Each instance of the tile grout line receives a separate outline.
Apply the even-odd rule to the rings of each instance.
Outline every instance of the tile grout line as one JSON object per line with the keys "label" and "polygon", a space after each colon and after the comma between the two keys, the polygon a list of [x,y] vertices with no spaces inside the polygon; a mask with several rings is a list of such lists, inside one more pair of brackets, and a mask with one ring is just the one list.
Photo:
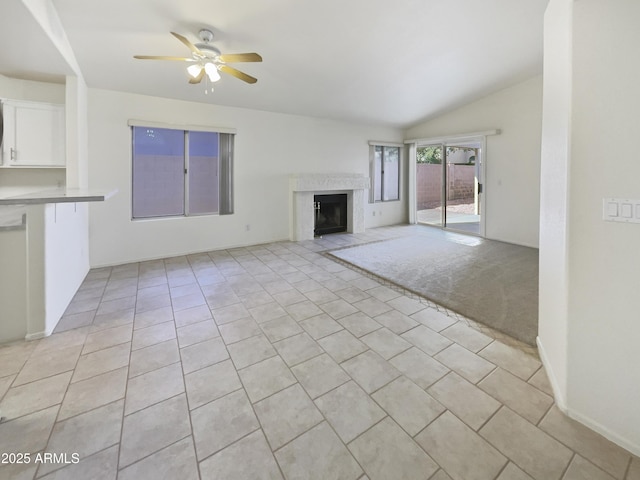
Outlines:
{"label": "tile grout line", "polygon": [[[494,480],[499,480],[499,479],[501,475],[506,469],[508,467],[509,463],[513,463],[512,462],[507,456],[507,462],[505,463],[497,474],[494,478]],[[519,468],[518,466],[517,468]],[[515,466],[515,463],[514,464]],[[526,475],[526,472],[525,473]]]}
{"label": "tile grout line", "polygon": [[[131,358],[133,350],[133,338],[135,330],[135,306],[134,304],[133,321],[132,319],[129,359],[127,366],[127,374],[125,384],[125,390],[122,405],[122,409],[120,427],[120,432],[118,444],[118,448],[116,466],[116,479],[120,474],[120,461],[123,448],[123,443],[124,429],[126,402],[129,385],[129,378],[131,362]],[[137,303],[137,290],[136,292],[136,305]],[[139,271],[139,262],[138,265],[138,273]]]}
{"label": "tile grout line", "polygon": [[[452,411],[445,407],[441,404],[444,408],[444,410],[439,414],[436,417],[417,433],[413,436],[411,437],[415,440],[416,436],[417,437],[427,429],[432,424],[446,413],[448,412],[461,422],[466,426],[471,429],[466,423],[462,422]],[[425,450],[426,453],[430,453],[428,452]],[[437,399],[433,399],[436,400],[437,402]],[[416,443],[418,443],[417,440]]]}
{"label": "tile grout line", "polygon": [[[48,445],[51,439],[52,433],[55,427],[60,421],[58,421],[60,410],[61,409],[69,389],[72,384],[71,381],[75,372],[79,362],[82,357],[85,356],[105,350],[109,348],[115,347],[116,345],[114,345],[107,347],[102,348],[84,355],[82,355],[82,351],[84,348],[85,343],[87,338],[90,334],[88,331],[85,336],[84,342],[83,342],[80,354],[76,360],[76,366],[73,368],[71,377],[64,396],[62,401],[59,405],[58,411],[51,430],[49,433],[49,437],[47,441],[47,445]],[[297,248],[295,252],[294,249],[288,247],[296,247],[296,245],[294,244],[290,244],[290,242],[280,242],[282,243],[277,243],[274,247],[273,251],[278,251],[275,255],[284,262],[285,262],[289,263],[292,267],[297,269],[298,267],[290,263],[290,260],[295,262],[295,258],[288,259],[284,259],[283,256],[294,255],[300,255],[300,252]],[[511,410],[507,405],[498,400],[498,402],[500,406],[485,422],[476,430],[472,429],[476,434],[479,434],[479,431],[486,426],[487,422],[488,424],[502,408],[507,408]],[[519,351],[522,351],[516,347],[513,347],[513,346],[503,342],[501,339],[494,339],[491,343],[487,345],[477,352],[473,352],[463,345],[462,345],[455,341],[452,342],[456,344],[476,355],[480,356],[479,354],[492,344],[497,340],[504,344],[513,348],[515,348]],[[527,380],[522,379],[522,378],[517,375],[514,374],[515,377],[524,382],[529,386],[533,386],[536,390],[546,394],[546,393],[542,391],[536,386],[529,383],[529,381],[544,367],[537,367],[539,368],[534,371],[534,373],[529,376]],[[478,385],[483,381],[490,375],[495,372],[498,368],[502,368],[498,365],[492,363],[494,362],[488,362],[494,365],[494,368],[483,377],[481,379],[474,383],[468,382],[470,383],[477,388],[479,388]],[[184,256],[187,262],[191,265],[190,268],[191,273],[193,274],[196,279],[196,283],[199,285],[200,291],[203,295],[204,293],[202,290],[202,285],[200,285],[198,280],[198,276],[195,275],[195,270],[193,270],[193,264],[192,259],[189,258],[189,256]],[[534,427],[540,429],[543,433],[547,433],[543,430],[539,428],[541,427],[537,426],[540,425],[548,415],[552,408],[554,407],[555,403],[552,403],[550,407],[548,408],[546,412],[536,424],[534,424]],[[271,269],[271,267],[266,267],[269,268],[285,282],[286,282],[299,292],[306,296],[306,295],[296,288],[295,285],[296,282],[293,284],[283,276],[278,274],[275,270]],[[123,412],[121,424],[120,441],[117,445],[118,445],[118,453],[122,453],[120,452],[122,445],[122,438],[124,418],[125,416]],[[226,279],[225,282],[227,282],[231,279],[235,277],[239,277],[241,275],[245,275],[242,273],[234,274],[228,275],[230,274],[220,274]],[[189,402],[187,394],[186,385],[186,380],[184,370],[182,370],[183,383],[184,389],[185,398],[187,399],[187,405],[189,405],[188,401]],[[373,394],[386,386],[390,383],[396,380],[399,377],[396,377],[386,384],[373,392],[369,393],[367,393],[368,398],[370,398],[375,401],[372,396]],[[569,467],[573,461],[573,460],[578,453],[570,447],[568,447],[569,449],[573,454],[570,460],[565,469],[565,473]],[[322,352],[314,357],[290,366],[285,362],[284,363],[289,371],[295,366],[296,366],[320,355],[324,355],[323,354]],[[631,463],[633,460],[633,456],[630,456],[628,462],[626,466],[624,477],[626,477],[631,467]],[[249,402],[252,407],[254,414],[258,420],[258,424],[262,426],[259,428],[264,436],[264,430],[260,421],[259,417],[257,417],[253,403]],[[327,335],[318,339],[314,339],[311,337],[316,345],[319,345],[321,349],[324,353],[328,353],[327,352],[322,345],[318,344],[317,340],[319,340],[333,334],[333,333],[331,334]],[[131,345],[129,349],[129,362],[127,366],[127,373],[129,373],[131,359],[131,355],[133,350]],[[244,268],[244,264],[240,261],[238,261],[238,258],[243,257],[246,255],[241,255],[237,257],[234,257],[234,262]],[[29,353],[27,359],[25,362],[25,365],[33,355],[37,347],[36,345]],[[417,348],[419,352],[420,351],[424,353],[434,360],[434,361],[438,361],[434,359],[433,358],[433,356],[425,352],[421,349],[419,347],[415,347],[415,345],[409,348]],[[187,406],[190,419],[191,429],[191,435],[189,436],[193,437],[193,426],[191,420],[191,411]],[[127,374],[127,383],[125,387],[125,397],[123,400],[123,409],[124,407],[124,402],[126,402],[126,395],[128,387],[128,382],[129,378]],[[179,343],[177,337],[177,327],[175,323],[175,311],[174,314],[174,331],[176,334],[176,342]],[[340,367],[343,362],[350,360],[348,359],[353,358],[358,355],[365,352],[361,352],[361,353],[355,355],[349,358],[345,359],[341,362],[340,363],[336,362]],[[291,338],[296,335],[301,335],[304,333],[297,333],[299,334],[290,335],[289,337],[285,337],[277,341],[285,340]],[[264,397],[266,398],[259,401],[265,400],[283,391],[284,389],[282,389],[277,392],[275,392],[268,397]],[[87,413],[93,410],[103,407],[104,406],[99,406],[76,415],[81,415],[85,413]],[[439,416],[433,420],[419,432],[415,435],[417,436],[418,435],[431,424],[437,418],[439,418]],[[399,355],[400,355],[404,352],[400,352],[395,355],[389,358],[389,360],[385,360],[386,362],[390,362],[391,360]],[[102,297],[100,298],[104,298],[104,296],[107,290],[108,280],[103,290]],[[325,270],[330,274],[336,276],[341,272],[336,272],[328,270]],[[139,283],[140,275],[140,263],[137,263],[138,273],[138,281]],[[275,348],[274,344],[278,342],[271,342],[268,337],[265,336],[270,345]],[[326,420],[328,424],[333,430],[333,428],[326,418],[322,412],[320,412],[322,415],[322,419],[323,417],[325,422]],[[229,360],[231,360],[232,364],[234,367],[235,372],[237,373],[238,371],[235,367],[233,360],[229,354]],[[180,361],[182,364],[182,353],[181,351],[182,349],[178,347],[179,355],[181,359]],[[318,425],[320,424],[317,424],[312,427],[308,429],[300,435],[302,435]],[[513,413],[524,419],[525,421],[529,421],[528,420],[520,415],[516,412],[514,411]],[[222,339],[223,344],[225,344],[225,349],[227,349],[227,346],[225,341],[224,343],[224,339],[220,334],[221,341]],[[286,251],[287,250],[292,253],[291,254],[287,253],[283,253],[280,249],[281,248],[285,250]],[[138,312],[134,309],[134,317],[133,324],[136,324],[135,323],[135,316]],[[564,444],[557,439],[552,435],[548,434],[551,438],[553,438],[562,444]],[[232,443],[224,447],[217,452],[216,453],[223,450],[235,442],[232,442]],[[242,388],[244,391],[245,395],[247,395],[248,396],[245,389],[244,389],[244,385],[241,381]],[[347,288],[352,288],[348,286],[340,290],[339,288],[337,291],[339,292],[346,289]],[[458,323],[459,322],[464,320],[458,318],[458,316],[452,317],[453,318],[457,318]],[[283,362],[284,360],[278,351],[277,354]],[[353,381],[357,384],[351,377],[347,372],[347,375],[350,379],[350,381]],[[115,444],[114,445],[107,447],[104,449],[100,451],[100,452],[105,450],[109,448],[112,448]],[[15,375],[15,377],[12,382],[13,383],[18,376],[19,372]],[[455,414],[449,410],[445,408],[445,410],[443,413],[448,411],[451,412],[455,417]],[[113,269],[112,268],[109,275],[109,279],[113,273]],[[344,385],[344,383],[337,387],[334,387],[331,391],[336,389],[343,385]],[[424,391],[428,394],[427,389],[422,389],[420,386],[419,388]],[[136,460],[132,465],[139,462],[142,459]],[[401,377],[409,378],[406,375],[402,374],[401,374]],[[188,437],[183,437],[185,438],[181,439],[176,442],[174,442],[174,444],[182,440],[183,440]],[[173,299],[169,293],[170,298],[170,302],[174,301],[173,300]],[[436,355],[443,351],[444,349],[443,349],[433,355]],[[351,280],[345,280],[345,281],[348,285]],[[147,455],[149,456],[154,454],[158,452],[157,451]],[[301,384],[300,384],[303,389],[307,395],[309,395],[308,394]],[[506,465],[508,465],[509,461],[513,461],[507,457],[508,461]],[[150,345],[147,347],[143,347],[146,348],[153,346],[158,344],[152,344],[154,345]],[[246,368],[259,362],[255,363],[242,368]],[[309,299],[313,304],[318,305],[318,304]],[[110,372],[103,372],[100,374],[112,372],[113,370],[108,371]],[[92,456],[99,452],[95,452],[89,456]],[[119,454],[118,456],[118,470],[119,468]],[[352,302],[347,301],[348,304],[352,305]],[[96,315],[94,315],[94,319],[92,323],[96,321],[95,320]],[[345,330],[348,331],[350,330],[342,328],[344,329],[339,330],[341,331]],[[258,322],[258,326],[262,329],[261,325]],[[489,360],[481,356],[481,358],[482,358],[487,361]],[[280,469],[280,464],[276,461],[276,465],[277,463]],[[315,252],[310,250],[308,251],[315,254]],[[308,335],[308,332],[305,331],[304,334]],[[212,319],[215,325],[215,319],[213,318]],[[114,402],[110,402],[113,403],[121,400],[115,400]],[[465,423],[460,420],[465,426],[467,424]],[[229,250],[225,250],[225,252],[229,253]],[[296,323],[300,323],[298,321],[294,319]],[[488,442],[484,437],[480,437],[482,438],[486,441]],[[193,440],[194,446],[195,448],[195,440]],[[372,288],[378,288],[376,287],[372,287],[368,289],[369,290]],[[132,336],[133,334],[133,325],[132,326]],[[20,371],[24,368],[24,364],[23,367],[21,367]],[[316,265],[311,262],[310,265]],[[369,278],[367,277],[363,275],[363,278]],[[409,298],[411,298],[409,295],[405,295]],[[199,468],[199,463],[201,462],[197,462],[198,464],[198,470]],[[258,258],[255,254],[253,257]],[[137,349],[136,351],[143,350],[141,349]],[[291,386],[285,387],[285,389],[290,387],[292,386],[290,385]],[[258,430],[253,430],[255,431],[250,433],[251,434]],[[209,305],[206,305],[208,306],[210,311],[211,311]],[[412,327],[409,331],[416,327]],[[217,361],[214,365],[218,363],[221,363]],[[142,410],[138,410],[138,412],[143,410],[145,409],[140,409]],[[166,446],[162,448],[168,448],[168,446]],[[366,290],[361,290],[365,293]],[[483,390],[481,390],[485,393],[488,393]],[[490,394],[486,394],[488,395],[493,398]],[[315,403],[312,399],[312,401],[315,406]],[[75,418],[75,416],[71,417],[68,418]],[[335,294],[336,291],[331,292]],[[408,379],[414,383],[410,378]],[[324,268],[323,265],[322,267],[318,267],[320,268]],[[247,275],[251,275],[248,272]],[[138,294],[136,292],[136,298]],[[436,307],[435,310],[439,310]],[[195,371],[198,371],[202,369],[199,369]],[[9,375],[5,377],[9,377],[11,375]],[[94,377],[90,377],[87,379],[89,379]],[[148,408],[150,406],[148,406],[144,408]],[[383,407],[383,409],[382,410],[386,412]],[[436,473],[438,472],[434,472],[434,476]],[[8,390],[7,391],[12,387],[10,386]],[[279,266],[278,268],[280,270],[281,270]],[[449,347],[445,347],[445,350],[447,348]],[[154,371],[158,369],[154,369],[153,371]],[[134,377],[132,378],[138,378],[136,377],[138,376]],[[334,333],[338,333],[339,332],[334,332]],[[123,344],[119,344],[117,345],[122,345]],[[48,377],[43,377],[46,378],[50,378]],[[233,249],[231,250],[235,250],[237,249]],[[302,272],[302,270],[298,271]],[[125,279],[128,277],[124,277]],[[325,287],[323,286],[323,288],[327,288]],[[376,297],[372,297],[370,298],[374,298]],[[327,303],[329,302],[325,302],[323,303]],[[213,312],[211,315],[213,316]],[[342,324],[338,321],[338,323]],[[112,328],[116,328],[118,327],[114,327]],[[196,343],[200,343],[202,342],[198,342]],[[528,352],[524,352],[525,354]],[[270,357],[268,358],[272,358],[274,357]],[[161,367],[159,368],[163,368],[165,367]],[[205,368],[207,367],[203,367],[201,368]],[[67,372],[63,372],[61,373],[65,373]],[[150,372],[146,372],[144,373],[148,373]],[[327,393],[329,392],[325,392],[325,394]],[[171,397],[169,398],[173,398],[175,397]],[[388,414],[387,412],[387,416],[389,416]],[[406,432],[404,429],[402,430]],[[506,468],[506,466],[502,469]],[[280,302],[275,301],[278,303]],[[260,361],[264,361],[264,358],[263,360]],[[439,381],[438,379],[436,382]],[[600,467],[595,466],[598,468]],[[500,474],[499,472],[498,477]],[[331,357],[330,354],[329,357]],[[332,360],[335,361],[335,359]],[[159,451],[163,449],[158,450]],[[169,289],[170,291],[170,286]],[[242,303],[242,298],[241,301]],[[217,323],[216,326],[217,328]],[[228,354],[228,349],[227,352]],[[281,472],[282,474],[282,469]]]}
{"label": "tile grout line", "polygon": [[[438,418],[448,410],[448,408],[415,383],[409,378],[402,374],[401,376],[397,377],[393,380],[377,390],[368,395],[386,414],[388,416],[412,439],[415,441],[415,438]],[[443,411],[437,415],[431,420],[421,429],[414,435],[409,432],[396,421],[392,414],[387,411],[384,406],[377,401],[373,396],[373,394],[378,392],[387,386],[400,378],[404,378],[409,381],[432,399],[442,407],[443,407]]]}
{"label": "tile grout line", "polygon": [[[400,371],[401,375],[392,379],[384,385],[381,386],[377,389],[376,390],[369,393],[364,390],[363,390],[369,399],[373,401],[374,403],[380,407],[385,414],[385,415],[380,421],[369,427],[369,428],[362,432],[357,436],[353,439],[352,439],[350,443],[352,442],[359,437],[379,423],[383,420],[388,417],[391,418],[388,413],[383,407],[378,404],[372,396],[374,393],[382,389],[391,383],[399,378],[403,377],[404,376]],[[329,393],[338,389],[351,381],[360,388],[362,389],[362,386],[359,385],[357,381],[356,381],[346,372],[345,372],[349,378],[349,380],[337,386],[326,392],[325,392],[314,400],[312,398],[312,402],[313,402],[315,406],[315,400],[328,394]],[[324,419],[324,421],[326,421],[329,426],[336,434],[340,440],[342,440],[339,435],[337,435],[337,433],[333,427],[333,426],[326,418],[323,412],[321,410],[320,412]],[[349,358],[354,358],[359,355],[366,352],[371,350],[369,347],[365,352],[361,352]],[[362,469],[362,470],[366,472],[366,471],[358,461],[355,457],[354,458],[352,453],[352,456]],[[337,361],[338,366],[341,366],[341,363],[345,363],[344,362],[349,360],[350,359],[346,359],[339,363]],[[349,451],[351,453],[350,449],[349,449],[347,444],[343,441],[342,441],[343,445],[345,445]],[[303,434],[308,432],[312,427],[311,428],[307,430],[298,436],[304,435]],[[406,433],[411,437],[403,428],[402,430]],[[294,441],[295,439],[294,437],[289,443]],[[441,468],[437,463],[437,462],[434,461],[439,468]],[[328,336],[333,335],[331,334],[321,338],[325,338]],[[284,446],[284,445],[280,447],[281,448],[285,447]],[[328,354],[328,351],[327,353],[325,349],[325,353]],[[319,356],[323,354],[319,354],[318,356]],[[337,333],[339,332],[335,332],[333,333]],[[317,410],[317,406],[316,404],[316,408]],[[413,348],[411,347],[410,347],[408,348]],[[302,362],[300,363],[305,363],[303,362]],[[395,420],[394,423],[396,423]],[[431,458],[430,455],[429,458]],[[329,356],[331,357],[330,354]],[[410,378],[409,380],[411,381]],[[351,303],[350,301],[349,303]],[[341,329],[340,331],[342,331]],[[386,359],[385,361],[387,361]],[[419,386],[418,388],[420,388]],[[322,346],[321,347],[322,349]],[[324,348],[323,349],[324,351]],[[343,370],[344,372],[344,369]],[[304,387],[303,388],[304,390]],[[307,393],[308,395],[308,392]],[[435,475],[435,472],[434,473]]]}
{"label": "tile grout line", "polygon": [[[189,424],[190,436],[192,440],[192,444],[193,452],[196,463],[196,467],[198,478],[202,478],[200,463],[198,460],[195,437],[191,412],[192,411],[190,403],[186,381],[186,376],[182,360],[182,348],[180,348],[180,344],[178,336],[177,327],[175,323],[175,312],[173,309],[173,297],[169,294],[171,309],[172,307],[172,315],[174,319],[174,326],[176,333],[176,341],[178,348],[178,352],[183,388],[187,409],[187,413],[189,420]],[[201,287],[198,283],[198,287],[204,298],[204,291],[203,293]],[[212,317],[211,321],[215,324],[211,313]],[[171,293],[171,289],[169,286],[169,290]],[[226,345],[225,350],[226,352]]]}
{"label": "tile grout line", "polygon": [[[521,469],[528,474],[527,470],[519,465],[516,461],[512,459],[498,447],[492,443],[490,439],[485,436],[481,434],[480,430],[488,424],[488,420],[476,433],[502,455]],[[537,429],[537,427],[514,411],[506,405],[501,404],[500,408],[492,415],[492,418],[496,416],[498,412],[503,409],[507,409],[520,418]],[[565,467],[564,467],[562,475],[558,478],[562,479],[576,452],[572,448],[567,449],[570,451],[572,455],[569,461]],[[553,436],[547,434],[551,438],[557,441]],[[541,430],[541,432],[546,434],[547,433]],[[561,441],[560,443],[564,446]]]}
{"label": "tile grout line", "polygon": [[[277,392],[275,392],[269,396],[264,399],[262,399],[258,402],[255,403],[257,403],[261,402],[267,398],[268,398],[277,394],[284,390],[284,389],[282,389]],[[307,432],[312,428],[311,426],[311,428],[300,434],[301,435],[302,435]],[[322,413],[321,411],[320,413],[326,422],[326,419]],[[256,414],[256,418],[258,418],[258,422],[261,424],[261,423],[258,416]],[[273,343],[278,343],[269,341],[272,346],[273,346]],[[333,429],[333,427],[331,427],[330,422],[327,422],[329,426]],[[346,375],[352,380],[348,374]],[[290,387],[292,386],[289,386],[285,388],[285,389]],[[255,413],[255,407],[254,409],[254,415]],[[290,440],[292,441],[296,440],[294,439]],[[252,408],[254,405],[255,404],[252,404]],[[334,388],[340,388],[338,387],[340,386],[336,387]],[[315,406],[315,402],[311,401],[313,402]],[[280,447],[281,449],[284,445]],[[323,354],[320,354],[317,356],[321,355]],[[286,366],[286,362],[284,362],[285,364]],[[308,392],[306,392],[307,394],[308,396]],[[299,385],[299,382],[295,382],[298,383]],[[313,426],[317,426],[317,423],[316,425]],[[363,471],[365,470],[363,469],[362,469]],[[305,362],[300,362],[303,363]],[[303,390],[304,392],[304,387]],[[327,393],[326,391],[325,394]],[[317,411],[317,406],[316,409]],[[290,338],[289,336],[288,338]],[[324,336],[323,338],[325,338]],[[316,340],[318,340],[317,338]],[[271,358],[273,358],[272,356]],[[306,361],[308,361],[307,359]],[[289,366],[288,368],[290,368]],[[341,385],[343,385],[342,383]],[[326,351],[325,352],[326,354]],[[282,358],[281,359],[282,361]],[[301,386],[302,388],[302,385]],[[246,394],[246,391],[245,392]],[[356,461],[357,463],[357,460]]]}
{"label": "tile grout line", "polygon": [[[569,466],[573,460],[573,456],[577,455],[584,459],[597,468],[608,475],[615,478],[614,474],[608,470],[606,470],[598,465],[591,461],[591,459],[584,456],[577,450],[550,432],[548,432],[539,426],[550,413],[552,409],[557,405],[554,401],[545,414],[538,423],[534,425],[537,428],[543,433],[569,450],[573,455],[569,463]],[[631,462],[633,461],[634,455],[630,452],[623,449],[623,450],[629,457],[627,468],[627,470],[630,469]],[[624,475],[623,473],[622,479],[626,478],[627,471],[626,470]],[[573,420],[569,417],[566,417],[570,420]],[[616,445],[617,448],[623,448],[618,446]],[[604,437],[608,442],[611,442]],[[512,412],[516,414],[518,412]],[[520,417],[526,420],[524,417]]]}
{"label": "tile grout line", "polygon": [[[460,321],[463,320],[468,326],[489,336],[496,340],[498,339],[497,335],[509,336],[501,332],[495,333],[496,330],[488,326],[480,324],[477,322],[432,301],[416,292],[409,290],[402,286],[397,284],[344,260],[337,257],[332,257],[332,259],[345,265],[346,267],[358,272],[370,278],[374,278],[382,284],[391,288],[410,298],[416,297],[427,302],[427,307],[435,308],[439,311],[444,312],[447,316],[456,318]],[[482,328],[489,331],[481,331],[477,325],[482,325]],[[325,252],[324,255],[331,255],[331,252]],[[520,344],[522,342],[512,339]],[[536,348],[526,345],[530,348]]]}
{"label": "tile grout line", "polygon": [[627,480],[628,480],[629,474],[631,469],[631,465],[633,461],[634,456],[630,456],[625,472],[622,477],[622,479]]}
{"label": "tile grout line", "polygon": [[[84,340],[74,367],[73,372],[70,377],[63,397],[59,405],[54,422],[53,423],[46,442],[45,444],[44,451],[46,452],[49,445],[51,441],[56,424],[63,421],[59,421],[60,412],[64,403],[64,401],[67,396],[71,382],[81,355],[84,348],[84,345],[88,336],[88,330],[86,336],[85,334]],[[41,469],[44,464],[40,464],[34,473],[34,478],[38,478]],[[104,295],[104,290],[102,294],[100,304]],[[108,283],[108,278],[105,286],[105,292],[106,290],[106,286]],[[110,271],[109,278],[111,277],[112,271]],[[52,472],[57,470],[61,469],[55,469]],[[94,319],[95,321],[95,314]]]}
{"label": "tile grout line", "polygon": [[578,454],[574,451],[570,449],[570,450],[572,454],[567,464],[564,468],[562,473],[560,477],[560,479],[564,479],[568,470],[573,462],[575,458]]}
{"label": "tile grout line", "polygon": [[[241,389],[246,397],[251,408],[251,410],[259,426],[259,428],[253,431],[231,443],[226,445],[217,451],[213,453],[209,456],[200,460],[197,458],[198,470],[200,474],[200,466],[201,462],[213,456],[250,435],[259,430],[270,448],[273,459],[284,479],[284,474],[279,463],[275,457],[268,438],[265,433],[260,419],[255,410],[254,404],[251,401],[243,381],[239,374],[239,370],[238,370],[234,361],[229,352],[227,351],[230,360],[235,372],[241,386],[240,389],[236,390],[216,399],[211,402],[208,402],[208,404],[218,400],[220,398],[224,398],[224,397]],[[191,421],[191,410],[189,410],[189,416]],[[273,349],[272,343],[267,339],[267,340]],[[194,437],[194,449],[195,447],[195,435]],[[268,358],[274,358],[273,356]],[[192,433],[193,431],[193,425],[192,427]],[[226,350],[226,344],[225,347]],[[277,356],[277,350],[276,353]]]}
{"label": "tile grout line", "polygon": [[[161,451],[168,448],[173,446],[182,441],[193,436],[189,434],[172,442],[169,444],[144,456],[125,466],[121,468],[119,466],[119,461],[118,459],[117,476],[119,477],[121,472],[151,457]],[[119,445],[119,454],[120,452],[120,443],[118,443],[113,445]]]}
{"label": "tile grout line", "polygon": [[[495,369],[494,368],[494,370],[495,370]],[[501,403],[501,402],[500,401],[500,403]]]}

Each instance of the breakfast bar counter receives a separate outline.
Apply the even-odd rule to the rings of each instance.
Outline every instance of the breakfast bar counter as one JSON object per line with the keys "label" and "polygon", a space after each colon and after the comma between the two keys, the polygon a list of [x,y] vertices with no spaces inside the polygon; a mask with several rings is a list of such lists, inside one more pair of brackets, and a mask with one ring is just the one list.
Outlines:
{"label": "breakfast bar counter", "polygon": [[37,339],[52,333],[89,269],[88,243],[89,235],[87,202],[102,202],[115,194],[118,190],[67,188],[57,188],[28,192],[16,188],[0,190],[0,344],[21,339]]}

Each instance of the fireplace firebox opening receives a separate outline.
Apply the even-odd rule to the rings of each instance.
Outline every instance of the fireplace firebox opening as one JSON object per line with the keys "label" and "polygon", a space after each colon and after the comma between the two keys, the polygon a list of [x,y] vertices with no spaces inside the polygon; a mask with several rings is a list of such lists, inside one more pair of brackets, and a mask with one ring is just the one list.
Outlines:
{"label": "fireplace firebox opening", "polygon": [[347,232],[347,194],[329,194],[327,195],[314,195],[314,209],[315,221],[314,236],[320,236],[332,233]]}

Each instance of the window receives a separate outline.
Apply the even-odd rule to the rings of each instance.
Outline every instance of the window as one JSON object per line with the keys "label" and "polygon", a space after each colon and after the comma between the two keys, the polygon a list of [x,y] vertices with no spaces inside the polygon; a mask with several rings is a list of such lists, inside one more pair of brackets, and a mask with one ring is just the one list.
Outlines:
{"label": "window", "polygon": [[373,159],[371,163],[371,174],[373,187],[371,198],[371,202],[390,201],[399,200],[400,162],[400,146],[371,145]]}
{"label": "window", "polygon": [[158,217],[233,213],[232,190],[233,134],[208,131],[190,130],[150,127],[133,125],[132,217],[136,219]]}

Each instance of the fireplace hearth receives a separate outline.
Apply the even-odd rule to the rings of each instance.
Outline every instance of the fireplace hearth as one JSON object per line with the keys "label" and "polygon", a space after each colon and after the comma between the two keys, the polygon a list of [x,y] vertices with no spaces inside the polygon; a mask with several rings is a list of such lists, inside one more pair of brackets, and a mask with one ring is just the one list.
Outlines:
{"label": "fireplace hearth", "polygon": [[320,236],[333,233],[343,232],[347,232],[347,194],[328,194],[326,195],[314,195],[314,216],[315,220],[314,231],[314,236]]}

